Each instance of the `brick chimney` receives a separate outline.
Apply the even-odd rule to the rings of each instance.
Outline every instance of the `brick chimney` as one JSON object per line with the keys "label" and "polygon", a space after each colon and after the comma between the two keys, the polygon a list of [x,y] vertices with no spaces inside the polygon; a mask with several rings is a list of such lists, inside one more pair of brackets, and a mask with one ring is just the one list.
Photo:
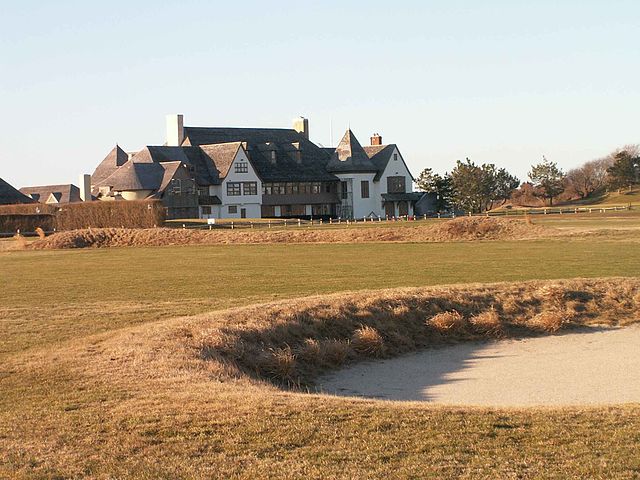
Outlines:
{"label": "brick chimney", "polygon": [[374,133],[370,139],[371,145],[372,146],[381,146],[382,144],[382,136],[377,133]]}

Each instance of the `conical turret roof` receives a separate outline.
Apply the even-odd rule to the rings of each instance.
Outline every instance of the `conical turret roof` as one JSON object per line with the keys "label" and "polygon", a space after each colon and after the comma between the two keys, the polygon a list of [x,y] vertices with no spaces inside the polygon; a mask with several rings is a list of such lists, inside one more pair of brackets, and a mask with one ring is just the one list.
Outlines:
{"label": "conical turret roof", "polygon": [[328,170],[331,172],[377,172],[377,168],[370,159],[352,131],[349,128],[336,148],[328,165]]}

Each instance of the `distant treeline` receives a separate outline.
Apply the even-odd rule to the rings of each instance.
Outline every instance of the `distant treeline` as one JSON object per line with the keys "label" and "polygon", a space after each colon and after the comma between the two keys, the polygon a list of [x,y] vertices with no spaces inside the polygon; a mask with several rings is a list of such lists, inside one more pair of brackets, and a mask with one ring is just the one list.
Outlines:
{"label": "distant treeline", "polygon": [[419,190],[436,194],[436,207],[439,211],[460,210],[467,212],[479,213],[507,203],[518,206],[553,205],[554,201],[566,201],[582,199],[607,191],[631,189],[640,182],[640,145],[627,145],[602,158],[590,161],[565,173],[557,164],[544,157],[540,163],[532,165],[528,175],[529,181],[521,183],[519,179],[503,168],[498,168],[493,163],[478,165],[468,158],[464,161],[458,161],[452,171],[443,175],[435,173],[429,168],[423,170],[416,180]]}

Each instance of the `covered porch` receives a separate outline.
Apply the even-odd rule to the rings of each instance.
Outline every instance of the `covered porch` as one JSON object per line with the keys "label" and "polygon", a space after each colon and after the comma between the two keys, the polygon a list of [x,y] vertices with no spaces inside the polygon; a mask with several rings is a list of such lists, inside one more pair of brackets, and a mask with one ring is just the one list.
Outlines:
{"label": "covered porch", "polygon": [[414,214],[416,202],[422,197],[423,193],[417,192],[408,192],[406,193],[390,193],[382,194],[383,207],[385,216],[389,218],[396,217],[413,216]]}

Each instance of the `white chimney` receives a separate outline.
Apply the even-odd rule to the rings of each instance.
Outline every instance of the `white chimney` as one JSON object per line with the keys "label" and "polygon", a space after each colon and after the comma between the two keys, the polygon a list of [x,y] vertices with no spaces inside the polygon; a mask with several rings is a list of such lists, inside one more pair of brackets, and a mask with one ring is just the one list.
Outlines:
{"label": "white chimney", "polygon": [[82,201],[92,201],[91,190],[91,175],[87,174],[81,174],[79,178],[79,183],[80,197]]}
{"label": "white chimney", "polygon": [[171,115],[167,115],[166,120],[166,140],[167,146],[181,146],[184,140],[184,122],[182,114],[173,114]]}
{"label": "white chimney", "polygon": [[309,137],[309,120],[303,117],[298,117],[293,120],[293,129],[304,136],[308,141]]}

